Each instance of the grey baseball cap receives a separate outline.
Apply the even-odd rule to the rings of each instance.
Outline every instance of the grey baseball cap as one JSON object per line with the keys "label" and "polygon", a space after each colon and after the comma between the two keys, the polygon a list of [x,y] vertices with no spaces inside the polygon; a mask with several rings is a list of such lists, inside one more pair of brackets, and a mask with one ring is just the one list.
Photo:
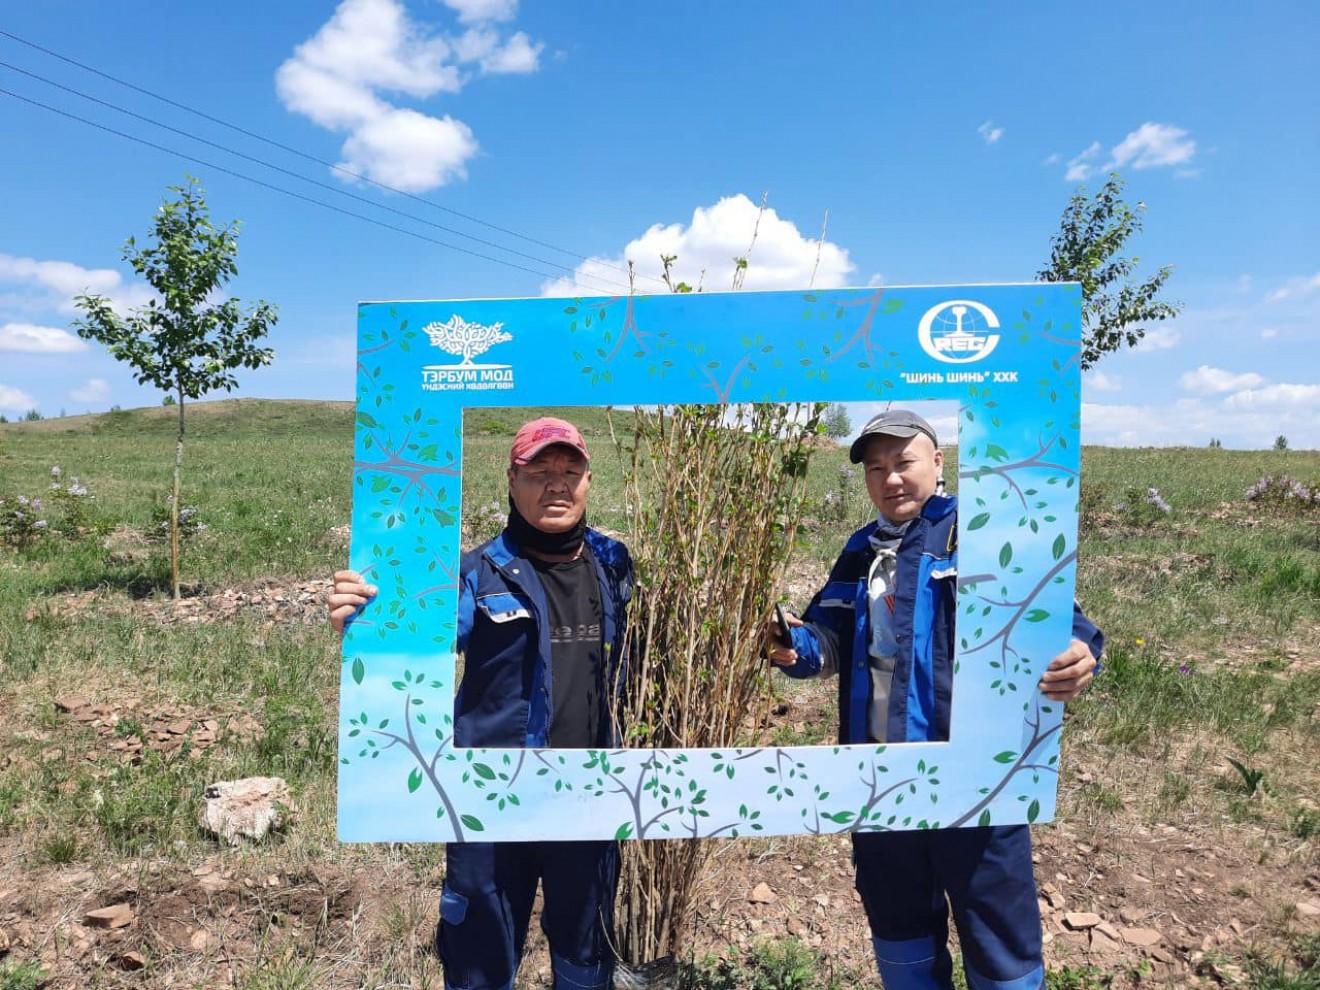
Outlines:
{"label": "grey baseball cap", "polygon": [[908,410],[892,409],[877,415],[868,421],[850,448],[850,459],[852,463],[860,463],[867,442],[872,436],[885,435],[907,438],[920,434],[926,435],[938,449],[938,440],[935,432],[928,422],[918,415]]}

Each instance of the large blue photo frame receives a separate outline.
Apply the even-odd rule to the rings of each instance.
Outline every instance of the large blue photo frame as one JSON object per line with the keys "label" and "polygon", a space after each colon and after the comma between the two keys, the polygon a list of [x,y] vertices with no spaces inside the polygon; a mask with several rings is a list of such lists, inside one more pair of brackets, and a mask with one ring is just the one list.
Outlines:
{"label": "large blue photo frame", "polygon": [[[1079,468],[1081,291],[1074,283],[513,299],[363,303],[358,314],[357,406],[350,562],[381,590],[345,632],[340,697],[338,827],[341,841],[484,841],[714,837],[952,827],[1049,821],[1054,817],[1062,710],[1036,690],[1044,666],[1069,642],[1075,570]],[[956,400],[959,412],[958,627],[951,737],[947,743],[700,750],[465,750],[452,742],[464,410],[474,407]]]}

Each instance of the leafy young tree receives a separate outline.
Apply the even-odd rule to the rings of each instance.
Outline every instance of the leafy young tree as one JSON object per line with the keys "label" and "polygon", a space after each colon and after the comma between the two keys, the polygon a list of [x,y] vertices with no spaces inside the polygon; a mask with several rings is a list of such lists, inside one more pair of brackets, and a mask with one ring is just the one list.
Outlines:
{"label": "leafy young tree", "polygon": [[1101,190],[1091,198],[1080,185],[1062,214],[1059,231],[1053,237],[1050,264],[1036,276],[1046,282],[1078,281],[1083,291],[1082,369],[1093,367],[1103,355],[1137,343],[1147,332],[1143,324],[1176,317],[1180,307],[1158,298],[1174,267],[1166,264],[1143,282],[1132,278],[1140,259],[1122,255],[1129,238],[1143,229],[1144,201],[1131,206],[1122,198],[1124,183],[1117,172],[1111,174]]}
{"label": "leafy young tree", "polygon": [[1287,441],[1286,435],[1279,434],[1274,441],[1273,449],[1277,451],[1286,451],[1288,448],[1288,441]]}
{"label": "leafy young tree", "polygon": [[246,311],[238,299],[218,300],[218,292],[237,274],[238,222],[217,227],[211,222],[200,181],[190,176],[187,185],[169,187],[176,196],[160,206],[151,233],[153,245],[140,249],[132,236],[126,242],[122,256],[155,290],[159,298],[121,318],[107,298],[89,293],[76,297],[76,304],[86,315],[72,324],[80,336],[103,343],[114,358],[132,366],[138,383],[158,387],[176,400],[178,423],[170,517],[172,594],[179,597],[179,530],[180,480],[185,432],[185,399],[197,399],[217,389],[229,391],[236,387],[235,368],[260,368],[273,360],[274,350],[257,345],[277,320],[275,307],[261,300]]}
{"label": "leafy young tree", "polygon": [[850,419],[846,408],[842,403],[834,402],[827,405],[823,411],[822,423],[825,434],[833,439],[841,440],[849,436],[852,429]]}

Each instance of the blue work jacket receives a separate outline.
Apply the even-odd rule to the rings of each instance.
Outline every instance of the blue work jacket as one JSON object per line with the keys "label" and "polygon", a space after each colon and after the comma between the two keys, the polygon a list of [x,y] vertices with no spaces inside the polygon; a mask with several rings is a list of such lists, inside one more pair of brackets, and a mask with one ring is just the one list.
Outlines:
{"label": "blue work jacket", "polygon": [[[455,702],[454,742],[457,747],[547,747],[554,714],[550,703],[553,688],[548,603],[536,570],[506,531],[464,555],[460,567],[461,580],[456,650],[464,656],[462,676]],[[625,545],[588,528],[584,539],[595,566],[603,611],[600,746],[617,745],[617,720],[609,708],[625,675],[625,614],[633,583],[632,561]]]}
{"label": "blue work jacket", "polygon": [[[887,712],[883,742],[948,741],[949,733],[955,647],[957,591],[957,501],[955,496],[933,495],[907,529],[899,545],[895,575],[894,631],[898,649]],[[868,717],[873,687],[868,652],[871,635],[867,577],[876,554],[869,540],[879,525],[875,521],[851,535],[821,591],[817,593],[802,617],[809,624],[793,629],[793,646],[800,657],[795,665],[783,669],[788,675],[803,678],[817,675],[822,669],[822,638],[837,661],[839,680],[840,743],[848,744],[869,742]],[[1103,635],[1074,604],[1073,637],[1086,643],[1098,659],[1103,646]]]}

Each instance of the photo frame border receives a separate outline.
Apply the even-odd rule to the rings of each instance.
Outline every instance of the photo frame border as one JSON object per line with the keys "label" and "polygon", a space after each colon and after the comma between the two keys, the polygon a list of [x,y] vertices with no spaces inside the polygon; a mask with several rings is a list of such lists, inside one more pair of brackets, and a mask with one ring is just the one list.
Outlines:
{"label": "photo frame border", "polygon": [[[345,630],[340,694],[338,826],[342,841],[487,841],[709,837],[972,826],[1049,821],[1054,816],[1062,709],[1035,690],[1041,670],[1070,641],[1080,460],[1080,288],[1074,282],[636,296],[364,303],[360,305],[351,564],[381,590]],[[958,646],[950,742],[707,750],[456,749],[452,741],[464,410],[482,407],[820,401],[924,401],[955,398],[959,403]]]}

